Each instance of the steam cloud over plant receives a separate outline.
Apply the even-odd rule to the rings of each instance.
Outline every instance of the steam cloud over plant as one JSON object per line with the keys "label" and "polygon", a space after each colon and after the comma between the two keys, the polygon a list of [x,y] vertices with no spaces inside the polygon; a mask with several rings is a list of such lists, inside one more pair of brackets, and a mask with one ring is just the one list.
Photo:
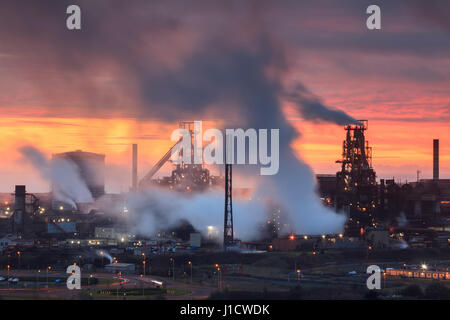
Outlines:
{"label": "steam cloud over plant", "polygon": [[54,199],[71,205],[72,207],[76,208],[78,203],[88,203],[93,202],[92,196],[85,182],[80,175],[78,166],[69,160],[57,158],[49,161],[44,154],[36,148],[31,146],[24,146],[19,149],[20,153],[24,156],[25,160],[32,164],[35,169],[39,172],[42,178],[52,184],[52,190]]}

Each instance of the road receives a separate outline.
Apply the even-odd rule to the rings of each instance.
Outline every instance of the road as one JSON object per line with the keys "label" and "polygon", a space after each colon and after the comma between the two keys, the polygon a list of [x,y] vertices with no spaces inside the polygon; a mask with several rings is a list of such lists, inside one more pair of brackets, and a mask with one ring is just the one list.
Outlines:
{"label": "road", "polygon": [[[185,290],[191,292],[189,294],[176,296],[167,296],[166,299],[172,300],[195,300],[208,298],[214,289],[213,288],[174,281],[162,278],[149,276],[125,275],[120,278],[117,275],[108,273],[95,273],[95,277],[99,279],[104,279],[116,281],[110,284],[82,285],[82,291],[90,290],[94,291],[107,290],[111,291],[121,288],[134,288],[138,287],[153,288],[155,287],[151,280],[164,281],[165,288],[170,289],[172,288]],[[0,296],[8,296],[20,298],[55,299],[79,299],[80,290],[69,290],[65,284],[68,274],[55,272],[50,273],[48,277],[55,278],[60,278],[64,281],[60,285],[56,286],[45,287],[45,282],[46,275],[42,274],[26,272],[14,272],[9,275],[17,278],[37,276],[45,281],[40,283],[40,288],[33,287],[31,288],[16,288],[12,285],[0,288]],[[111,299],[115,299],[116,297],[111,296]]]}

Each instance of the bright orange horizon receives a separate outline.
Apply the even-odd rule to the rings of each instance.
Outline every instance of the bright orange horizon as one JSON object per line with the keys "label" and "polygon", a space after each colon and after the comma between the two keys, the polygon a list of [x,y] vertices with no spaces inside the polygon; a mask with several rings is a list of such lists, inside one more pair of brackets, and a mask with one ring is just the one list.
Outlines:
{"label": "bright orange horizon", "polygon": [[[81,150],[106,154],[107,174],[107,190],[111,192],[127,191],[131,180],[131,143],[139,143],[139,176],[142,177],[171,146],[170,134],[177,127],[177,123],[149,122],[130,119],[38,118],[1,118],[2,135],[0,142],[3,147],[0,156],[3,160],[1,192],[11,192],[15,184],[27,184],[30,190],[36,192],[48,190],[48,183],[42,180],[37,173],[21,156],[16,148],[25,145],[32,145],[40,149],[49,157],[54,153]],[[440,138],[440,178],[450,178],[450,136],[438,136],[435,132],[445,132],[448,128],[448,123],[415,123],[421,130],[411,136],[411,126],[396,121],[369,121],[369,127],[366,136],[373,149],[373,165],[379,178],[394,178],[404,181],[415,181],[417,169],[421,171],[420,178],[430,178],[432,174],[432,139]],[[345,132],[342,126],[327,124],[314,124],[294,119],[295,127],[301,132],[301,136],[292,145],[298,155],[310,165],[315,173],[323,173],[332,174],[339,170],[339,164],[335,163],[341,155]],[[171,165],[166,165],[160,174],[168,174]]]}

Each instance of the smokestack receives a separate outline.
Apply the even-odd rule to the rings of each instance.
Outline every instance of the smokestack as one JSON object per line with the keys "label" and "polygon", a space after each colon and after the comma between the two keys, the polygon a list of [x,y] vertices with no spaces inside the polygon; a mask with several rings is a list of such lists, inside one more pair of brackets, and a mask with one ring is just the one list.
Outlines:
{"label": "smokestack", "polygon": [[438,181],[439,179],[439,139],[434,139],[433,142],[433,179],[434,181]]}
{"label": "smokestack", "polygon": [[26,211],[26,189],[24,185],[16,185],[15,188],[15,197],[14,212],[12,222],[12,228],[14,233],[20,233],[24,232],[25,217]]}
{"label": "smokestack", "polygon": [[136,191],[137,189],[137,144],[133,144],[132,147],[132,191]]}

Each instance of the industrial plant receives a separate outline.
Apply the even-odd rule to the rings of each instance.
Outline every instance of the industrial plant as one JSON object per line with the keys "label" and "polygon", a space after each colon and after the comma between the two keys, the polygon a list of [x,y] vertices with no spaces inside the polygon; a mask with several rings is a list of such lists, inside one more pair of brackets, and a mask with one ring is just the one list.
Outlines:
{"label": "industrial plant", "polygon": [[[341,164],[341,170],[334,175],[317,175],[318,193],[324,205],[348,217],[344,233],[345,238],[363,240],[372,245],[389,246],[389,241],[399,237],[416,246],[447,246],[450,242],[447,237],[450,209],[450,179],[439,179],[439,139],[433,140],[433,178],[407,182],[401,184],[393,180],[376,179],[376,172],[372,165],[372,149],[365,137],[365,132],[368,128],[368,120],[360,120],[358,124],[344,126],[346,134],[342,150],[342,158],[335,162]],[[93,243],[97,244],[110,243],[122,244],[135,242],[136,235],[127,234],[127,202],[125,194],[105,194],[105,155],[79,151],[54,154],[52,161],[63,159],[76,166],[92,197],[92,201],[84,203],[79,202],[74,206],[54,195],[62,192],[57,184],[52,183],[51,192],[47,194],[37,194],[29,193],[24,185],[16,185],[13,194],[2,194],[1,231],[4,236],[30,242],[44,240],[50,242],[57,239],[61,241],[69,239],[68,245],[74,243]],[[225,176],[213,176],[203,164],[176,164],[170,176],[154,179],[155,174],[169,161],[175,143],[142,179],[138,180],[137,173],[137,144],[132,144],[132,184],[129,192],[137,192],[151,186],[175,192],[207,192],[212,188],[225,189],[225,204],[223,238],[222,244],[225,248],[234,243],[232,200],[232,165],[225,165]],[[388,230],[385,240],[374,243],[366,236],[377,230]],[[279,241],[274,235],[259,239],[259,246],[266,242],[266,249],[272,246],[272,241]],[[277,230],[281,232],[279,214],[271,214]],[[187,128],[193,136],[192,122],[180,122],[180,128]],[[108,235],[97,232],[106,228],[115,229]],[[102,211],[104,202],[109,202],[107,211]],[[147,238],[152,235],[139,235]]]}
{"label": "industrial plant", "polygon": [[[24,257],[28,255],[35,258],[27,262],[27,268],[41,268],[39,260],[43,259],[53,270],[62,269],[66,263],[76,263],[86,270],[116,274],[141,274],[174,277],[176,255],[192,256],[225,251],[225,255],[230,254],[289,252],[320,254],[328,252],[362,250],[366,252],[377,250],[389,252],[393,250],[450,248],[450,179],[439,179],[439,139],[430,142],[433,157],[429,159],[433,169],[433,178],[402,183],[392,180],[377,179],[376,172],[372,164],[372,150],[365,136],[368,126],[368,120],[359,120],[357,124],[346,125],[341,158],[336,161],[342,168],[334,175],[317,173],[317,195],[324,207],[347,218],[343,232],[332,234],[299,234],[292,232],[280,206],[273,204],[267,214],[267,222],[260,225],[255,222],[254,228],[261,231],[257,238],[243,241],[236,233],[233,216],[244,214],[233,209],[232,164],[224,164],[224,176],[213,176],[204,164],[170,164],[170,157],[176,145],[169,149],[143,178],[138,177],[138,144],[131,145],[131,185],[129,191],[121,194],[105,194],[106,155],[79,150],[52,155],[52,163],[64,161],[75,167],[90,196],[81,202],[67,192],[67,188],[56,180],[52,181],[50,193],[31,193],[25,185],[16,185],[12,194],[1,194],[0,223],[0,248],[3,257],[7,257],[8,268],[24,268]],[[206,230],[197,230],[190,222],[189,215],[173,223],[164,223],[164,217],[160,219],[153,232],[144,233],[133,227],[140,207],[130,203],[133,196],[152,197],[145,191],[157,190],[184,197],[217,191],[224,195],[223,230],[211,225]],[[147,259],[166,259],[170,256],[168,274],[146,266]],[[419,273],[408,265],[404,274],[420,277],[434,277],[433,271]],[[155,179],[156,173],[166,164],[174,166],[170,176]],[[241,270],[242,267],[228,265],[222,269],[216,266],[217,277],[226,275],[226,270]],[[450,279],[450,274],[444,270],[437,270],[438,280]],[[404,273],[390,267],[386,275],[392,278]],[[181,122],[179,127],[188,129],[193,137],[192,122]],[[251,197],[251,190],[246,193],[236,187],[236,194],[247,194],[243,198]],[[52,258],[47,257],[52,251]]]}

